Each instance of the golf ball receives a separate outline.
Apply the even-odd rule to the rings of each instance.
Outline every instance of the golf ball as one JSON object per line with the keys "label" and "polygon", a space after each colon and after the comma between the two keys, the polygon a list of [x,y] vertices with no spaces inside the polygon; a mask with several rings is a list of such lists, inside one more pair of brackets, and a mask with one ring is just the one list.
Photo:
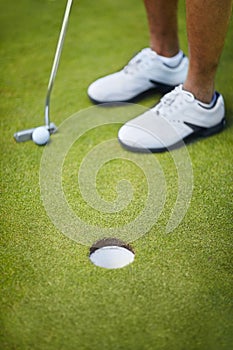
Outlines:
{"label": "golf ball", "polygon": [[50,136],[50,134],[48,130],[45,126],[42,126],[35,129],[32,134],[32,139],[35,144],[40,145],[44,145],[48,143]]}

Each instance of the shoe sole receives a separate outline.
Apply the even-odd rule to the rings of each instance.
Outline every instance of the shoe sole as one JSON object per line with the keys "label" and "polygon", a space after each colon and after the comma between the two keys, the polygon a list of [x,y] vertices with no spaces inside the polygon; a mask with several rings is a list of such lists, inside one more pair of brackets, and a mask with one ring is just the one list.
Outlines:
{"label": "shoe sole", "polygon": [[163,95],[169,92],[174,89],[176,85],[169,85],[156,82],[153,81],[153,82],[155,86],[149,89],[144,91],[137,95],[129,99],[122,101],[123,100],[115,101],[99,101],[95,99],[93,99],[89,94],[88,96],[91,101],[92,102],[97,105],[99,104],[103,104],[108,103],[106,104],[112,105],[122,103],[132,103],[137,102],[144,98],[149,97],[155,94],[155,93],[159,93]]}
{"label": "shoe sole", "polygon": [[200,137],[202,138],[211,136],[220,132],[225,128],[226,123],[225,116],[220,123],[210,128],[204,128],[200,127],[194,131],[194,132],[183,139],[172,145],[168,147],[158,148],[151,148],[145,149],[129,146],[125,144],[118,138],[119,143],[127,150],[138,153],[162,153],[166,151],[170,151],[181,147],[185,144],[188,144]]}

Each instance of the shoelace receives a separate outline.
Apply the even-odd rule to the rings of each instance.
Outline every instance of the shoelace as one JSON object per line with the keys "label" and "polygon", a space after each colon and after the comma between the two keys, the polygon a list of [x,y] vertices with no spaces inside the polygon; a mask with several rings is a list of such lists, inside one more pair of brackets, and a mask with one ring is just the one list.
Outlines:
{"label": "shoelace", "polygon": [[195,100],[194,96],[190,93],[186,91],[182,90],[182,85],[178,86],[173,90],[169,93],[164,96],[160,101],[160,103],[153,108],[151,109],[157,114],[155,115],[159,115],[168,119],[171,119],[172,116],[174,116],[174,111],[178,109],[181,105],[183,105],[184,101],[187,102],[191,103]]}
{"label": "shoelace", "polygon": [[151,63],[152,60],[156,58],[156,54],[152,52],[153,51],[149,48],[145,48],[136,55],[136,56],[132,58],[124,68],[124,72],[128,74],[132,74],[137,71],[147,68]]}

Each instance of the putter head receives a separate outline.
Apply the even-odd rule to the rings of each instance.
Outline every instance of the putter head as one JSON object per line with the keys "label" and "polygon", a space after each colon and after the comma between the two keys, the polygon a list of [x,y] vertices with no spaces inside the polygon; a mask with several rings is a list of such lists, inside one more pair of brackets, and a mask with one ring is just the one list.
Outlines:
{"label": "putter head", "polygon": [[[37,128],[30,128],[32,129],[28,129],[17,132],[14,135],[14,139],[15,137],[16,142],[23,142],[27,141],[32,140],[32,135],[33,131]],[[50,127],[49,128],[50,134],[54,134],[57,130],[57,128],[55,124],[54,123],[50,123]]]}

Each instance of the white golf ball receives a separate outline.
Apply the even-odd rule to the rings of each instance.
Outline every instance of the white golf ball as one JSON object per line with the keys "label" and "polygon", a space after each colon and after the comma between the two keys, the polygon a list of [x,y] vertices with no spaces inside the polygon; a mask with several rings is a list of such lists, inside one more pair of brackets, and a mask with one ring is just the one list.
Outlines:
{"label": "white golf ball", "polygon": [[32,134],[32,140],[33,140],[35,144],[40,145],[44,145],[48,143],[50,136],[50,134],[48,130],[45,126],[42,126],[35,129]]}

